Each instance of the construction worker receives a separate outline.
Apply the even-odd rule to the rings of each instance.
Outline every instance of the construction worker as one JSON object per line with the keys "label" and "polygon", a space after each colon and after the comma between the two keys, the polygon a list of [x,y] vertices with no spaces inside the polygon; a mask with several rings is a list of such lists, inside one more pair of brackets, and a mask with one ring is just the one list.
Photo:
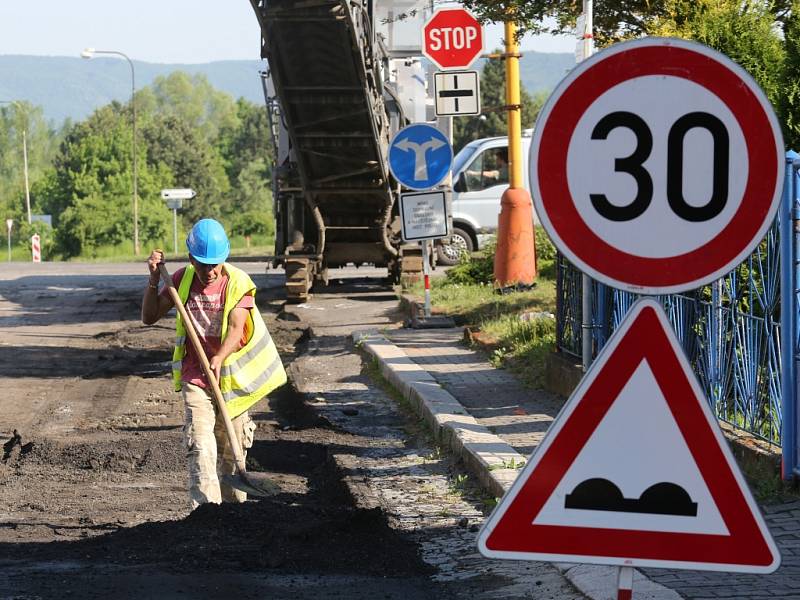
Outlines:
{"label": "construction worker", "polygon": [[[241,270],[225,262],[229,254],[230,244],[222,225],[213,219],[203,219],[195,224],[186,240],[190,265],[174,272],[172,281],[199,337],[211,369],[221,389],[243,456],[252,445],[256,425],[246,412],[253,404],[287,381],[286,375],[274,343],[255,304],[255,286],[249,276]],[[201,362],[191,343],[187,344],[186,325],[177,314],[177,336],[172,366],[175,389],[182,392],[185,406],[184,437],[188,452],[190,502],[192,509],[205,502],[245,502],[247,494],[227,484],[221,477],[235,474],[235,463],[223,420],[216,409],[212,390],[203,370]],[[150,278],[142,302],[142,322],[153,325],[174,306],[166,285],[158,294],[159,264],[165,260],[162,251],[153,250],[147,262]]]}

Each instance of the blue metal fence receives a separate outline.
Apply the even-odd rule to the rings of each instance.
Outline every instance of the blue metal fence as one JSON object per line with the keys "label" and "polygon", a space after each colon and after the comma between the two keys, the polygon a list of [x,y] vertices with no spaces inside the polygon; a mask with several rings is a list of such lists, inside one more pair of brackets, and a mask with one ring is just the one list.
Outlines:
{"label": "blue metal fence", "polygon": [[[790,152],[787,156],[787,175],[782,206],[777,219],[754,253],[731,273],[710,285],[688,293],[659,297],[714,410],[719,418],[768,442],[783,446],[785,476],[792,474],[797,463],[795,373],[800,347],[796,325],[798,312],[798,234],[794,224],[799,223],[797,205],[799,155]],[[580,360],[582,347],[581,273],[559,254],[557,266],[557,343],[560,351]],[[591,320],[592,352],[596,355],[638,296],[592,281],[592,316]],[[781,306],[791,305],[792,310],[781,312]],[[792,332],[782,342],[782,331]]]}

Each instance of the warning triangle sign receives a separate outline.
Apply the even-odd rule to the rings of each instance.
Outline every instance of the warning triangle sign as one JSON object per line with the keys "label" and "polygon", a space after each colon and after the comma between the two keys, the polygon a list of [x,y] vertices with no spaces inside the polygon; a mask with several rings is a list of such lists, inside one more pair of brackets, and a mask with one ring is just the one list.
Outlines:
{"label": "warning triangle sign", "polygon": [[538,449],[483,526],[478,541],[481,554],[493,558],[578,562],[619,565],[768,573],[778,568],[781,557],[660,304],[645,298],[635,304],[556,418]]}

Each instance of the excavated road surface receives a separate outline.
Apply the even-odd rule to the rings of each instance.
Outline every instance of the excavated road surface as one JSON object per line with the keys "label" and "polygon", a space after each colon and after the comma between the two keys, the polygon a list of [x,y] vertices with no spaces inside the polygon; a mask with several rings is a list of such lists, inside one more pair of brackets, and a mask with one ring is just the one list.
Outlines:
{"label": "excavated road surface", "polygon": [[293,382],[255,408],[256,441],[248,457],[248,469],[270,473],[283,490],[275,497],[239,505],[207,505],[189,513],[181,432],[183,411],[179,395],[172,392],[168,373],[174,322],[170,317],[150,328],[139,323],[140,300],[146,278],[144,265],[41,265],[34,271],[29,264],[0,267],[0,439],[4,442],[0,465],[0,598],[401,598],[581,598],[550,565],[488,562],[477,555],[473,538],[489,504],[456,465],[428,439],[414,416],[383,387],[371,368],[347,342],[350,331],[367,326],[391,327],[397,324],[394,295],[376,279],[343,279],[305,305],[282,306],[282,275],[245,264],[259,287],[258,300]]}

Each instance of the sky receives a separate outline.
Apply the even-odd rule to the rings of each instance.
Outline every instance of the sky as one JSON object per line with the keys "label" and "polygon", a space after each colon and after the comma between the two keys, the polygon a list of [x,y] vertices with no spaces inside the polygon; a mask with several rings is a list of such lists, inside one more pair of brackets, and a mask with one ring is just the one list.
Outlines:
{"label": "sky", "polygon": [[[158,63],[202,63],[220,60],[245,59],[258,59],[260,52],[259,27],[249,0],[67,0],[0,0],[0,55],[78,56],[85,47],[123,52],[133,60]],[[568,36],[528,36],[521,44],[521,49],[543,52],[574,52],[575,38]],[[503,30],[499,24],[486,27],[486,49],[500,46]]]}

